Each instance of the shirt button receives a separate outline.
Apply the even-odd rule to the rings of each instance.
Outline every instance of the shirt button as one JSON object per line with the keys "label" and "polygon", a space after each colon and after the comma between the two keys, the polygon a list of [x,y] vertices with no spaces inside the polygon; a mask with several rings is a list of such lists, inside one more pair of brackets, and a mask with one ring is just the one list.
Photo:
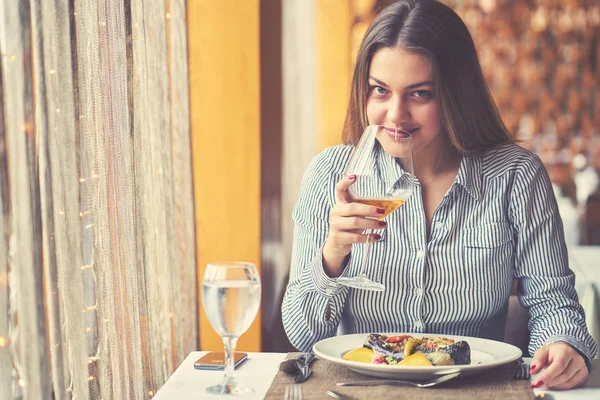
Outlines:
{"label": "shirt button", "polygon": [[415,290],[415,294],[418,296],[422,296],[423,292],[424,291],[420,288],[418,288]]}
{"label": "shirt button", "polygon": [[332,289],[326,289],[325,293],[326,293],[327,296],[332,296],[334,292]]}
{"label": "shirt button", "polygon": [[422,322],[418,320],[414,322],[414,327],[417,328],[421,328],[422,326]]}
{"label": "shirt button", "polygon": [[417,257],[420,258],[422,258],[424,255],[425,254],[423,250],[419,250],[417,253]]}
{"label": "shirt button", "polygon": [[444,228],[444,223],[440,222],[437,222],[435,225],[435,229],[436,229],[440,230]]}

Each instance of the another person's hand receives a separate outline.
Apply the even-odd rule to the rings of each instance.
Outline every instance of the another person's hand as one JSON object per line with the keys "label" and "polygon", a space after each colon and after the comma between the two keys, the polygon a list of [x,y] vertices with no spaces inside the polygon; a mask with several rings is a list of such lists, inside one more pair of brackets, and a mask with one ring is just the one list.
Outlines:
{"label": "another person's hand", "polygon": [[[323,265],[327,274],[333,277],[341,275],[344,267],[346,255],[350,254],[352,243],[366,243],[368,235],[363,233],[366,229],[381,229],[385,227],[385,222],[377,220],[385,211],[376,207],[353,202],[347,188],[357,180],[355,175],[346,176],[336,184],[336,205],[331,209],[329,218],[330,226],[329,234],[323,249]],[[377,241],[381,239],[379,234],[371,234],[368,241]]]}
{"label": "another person's hand", "polygon": [[571,346],[564,342],[559,341],[548,345],[541,348],[536,351],[531,364],[530,371],[531,374],[538,374],[544,367],[546,368],[537,378],[532,384],[532,388],[543,388],[563,390],[572,388],[583,385],[588,378],[589,373],[583,357]]}

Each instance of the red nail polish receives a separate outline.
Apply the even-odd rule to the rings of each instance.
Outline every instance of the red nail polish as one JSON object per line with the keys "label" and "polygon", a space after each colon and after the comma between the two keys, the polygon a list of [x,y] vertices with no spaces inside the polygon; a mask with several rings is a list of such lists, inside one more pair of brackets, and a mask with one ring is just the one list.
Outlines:
{"label": "red nail polish", "polygon": [[356,179],[356,175],[354,174],[350,175],[347,177],[352,181]]}
{"label": "red nail polish", "polygon": [[536,367],[535,365],[531,365],[530,367],[530,371],[534,370]]}
{"label": "red nail polish", "polygon": [[379,214],[383,214],[385,213],[385,209],[379,208],[377,210],[378,215]]}
{"label": "red nail polish", "polygon": [[379,226],[384,227],[388,224],[384,221],[379,221]]}
{"label": "red nail polish", "polygon": [[381,240],[381,235],[377,234],[374,234],[373,237],[374,240],[377,241]]}
{"label": "red nail polish", "polygon": [[544,385],[543,381],[539,381],[530,385],[532,386],[530,387],[534,388],[538,388]]}

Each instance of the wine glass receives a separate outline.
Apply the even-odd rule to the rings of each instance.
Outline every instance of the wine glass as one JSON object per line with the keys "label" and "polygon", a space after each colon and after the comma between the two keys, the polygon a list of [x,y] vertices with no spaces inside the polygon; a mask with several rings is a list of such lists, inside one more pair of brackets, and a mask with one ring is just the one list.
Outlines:
{"label": "wine glass", "polygon": [[254,264],[246,262],[215,262],[207,265],[202,284],[202,303],[209,321],[214,330],[223,338],[226,362],[224,379],[218,384],[210,387],[205,390],[213,394],[221,394],[244,395],[254,393],[253,389],[243,386],[237,382],[234,373],[234,353],[238,338],[248,329],[255,318],[259,307],[261,296],[261,286],[259,274]]}
{"label": "wine glass", "polygon": [[[401,129],[389,128],[377,125],[370,125],[365,130],[352,154],[346,170],[346,175],[356,174],[356,182],[350,186],[348,190],[354,202],[376,206],[385,210],[384,214],[377,219],[382,220],[405,203],[414,191],[415,183],[411,133]],[[368,278],[366,274],[366,270],[372,244],[369,237],[373,234],[372,230],[367,230],[367,240],[358,275],[351,277],[340,277],[336,280],[343,285],[359,289],[378,291],[383,291],[385,286]],[[389,160],[392,166],[400,170],[399,179],[395,182],[385,182],[386,172],[375,169],[377,157],[391,157],[395,160]]]}

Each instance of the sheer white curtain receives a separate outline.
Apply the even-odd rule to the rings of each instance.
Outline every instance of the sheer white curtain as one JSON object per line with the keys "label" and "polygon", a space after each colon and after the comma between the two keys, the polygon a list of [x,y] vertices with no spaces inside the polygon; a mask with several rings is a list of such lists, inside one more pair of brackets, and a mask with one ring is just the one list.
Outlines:
{"label": "sheer white curtain", "polygon": [[189,118],[185,0],[130,1],[64,0],[0,0],[0,208],[3,218],[0,222],[0,398],[55,399],[141,399],[150,398],[198,342],[196,275]]}

